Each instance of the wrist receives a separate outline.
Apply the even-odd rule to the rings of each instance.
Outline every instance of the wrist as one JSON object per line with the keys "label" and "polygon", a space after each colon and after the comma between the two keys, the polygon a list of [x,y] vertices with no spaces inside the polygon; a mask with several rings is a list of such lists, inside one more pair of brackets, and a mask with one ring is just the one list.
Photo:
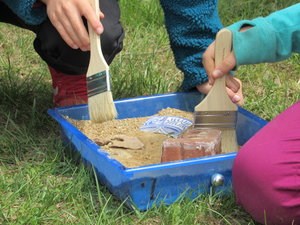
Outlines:
{"label": "wrist", "polygon": [[253,26],[250,25],[246,25],[241,27],[240,32],[243,32],[253,27]]}
{"label": "wrist", "polygon": [[[41,2],[43,1],[38,0],[35,2],[34,3],[32,6],[32,8],[37,8],[41,7],[45,5],[45,3]],[[1,1],[2,0],[0,0],[0,1]]]}
{"label": "wrist", "polygon": [[36,4],[37,3],[40,2],[46,4],[47,6],[48,0],[37,0]]}
{"label": "wrist", "polygon": [[197,90],[201,93],[203,94],[207,94],[211,88],[212,86],[207,82],[200,84],[196,86]]}

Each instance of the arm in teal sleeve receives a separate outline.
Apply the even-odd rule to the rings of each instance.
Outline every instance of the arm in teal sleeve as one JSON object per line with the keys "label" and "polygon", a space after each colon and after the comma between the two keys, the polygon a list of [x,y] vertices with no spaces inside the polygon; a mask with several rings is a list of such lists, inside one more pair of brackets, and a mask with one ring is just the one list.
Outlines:
{"label": "arm in teal sleeve", "polygon": [[[228,27],[233,33],[233,50],[235,54],[237,62],[237,65],[253,64],[267,62],[275,62],[287,59],[293,52],[300,53],[300,4],[297,4],[273,13],[266,17],[261,17],[248,21],[246,20],[238,22]],[[252,26],[251,28],[243,32],[239,32],[241,28],[246,25]]]}
{"label": "arm in teal sleeve", "polygon": [[176,65],[184,74],[184,79],[182,85],[182,90],[189,90],[200,84],[205,83],[208,79],[205,70],[202,64],[202,55],[208,46],[214,39],[216,34],[222,26],[217,11],[217,0],[160,0],[162,7],[164,11],[166,28],[168,32],[171,46],[174,56]]}
{"label": "arm in teal sleeve", "polygon": [[43,5],[36,7],[33,5],[35,4],[37,0],[2,0],[15,14],[27,24],[32,25],[37,25],[41,23],[45,20],[47,16],[46,11],[46,7]]}

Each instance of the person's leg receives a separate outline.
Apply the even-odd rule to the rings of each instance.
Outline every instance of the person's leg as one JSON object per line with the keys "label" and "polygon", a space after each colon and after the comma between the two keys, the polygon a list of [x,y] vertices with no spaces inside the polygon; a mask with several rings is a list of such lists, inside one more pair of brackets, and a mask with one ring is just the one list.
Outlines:
{"label": "person's leg", "polygon": [[[50,66],[66,74],[84,74],[86,73],[89,61],[89,52],[84,52],[80,50],[75,50],[69,47],[63,40],[49,20],[47,20],[42,24],[40,25],[37,31],[37,36],[34,42],[34,47],[43,60]],[[104,32],[101,36],[101,45],[103,54],[108,64],[110,64],[116,55],[116,54],[120,52],[122,48],[122,43],[124,36],[124,32],[120,22],[120,15],[119,6],[116,0],[100,0],[100,6],[106,17],[102,21],[104,28]]]}
{"label": "person's leg", "polygon": [[[49,66],[53,82],[54,96],[54,104],[57,106],[69,105],[85,103],[87,102],[86,77],[86,73],[89,61],[89,52],[83,52],[80,50],[75,50],[67,46],[49,20],[46,20],[40,27],[37,33],[37,37],[34,43],[35,48],[41,57]],[[101,0],[100,5],[101,9],[104,13],[105,17],[102,21],[104,28],[104,32],[101,36],[101,41],[102,51],[108,64],[110,64],[116,55],[116,54],[120,52],[122,48],[122,43],[124,36],[124,32],[120,22],[120,13],[117,1],[113,0]]]}
{"label": "person's leg", "polygon": [[[54,90],[54,103],[57,105],[63,105],[78,104],[87,102],[86,84],[85,79],[85,75],[68,75],[53,68],[49,67],[52,78],[52,83]],[[6,23],[22,28],[30,30],[36,33],[38,29],[39,31],[39,26],[31,26],[26,24],[3,3],[0,0],[0,21]],[[60,93],[58,96],[58,87],[64,87],[64,86],[69,88],[60,88]],[[73,86],[68,86],[69,82]]]}
{"label": "person's leg", "polygon": [[[53,82],[54,96],[54,105],[59,106],[87,103],[86,79],[85,73],[86,74],[89,61],[89,52],[84,52],[80,50],[74,50],[67,45],[48,19],[42,24],[40,25],[36,31],[37,36],[34,42],[35,49],[42,59],[48,64]],[[120,22],[120,13],[118,4],[116,0],[100,0],[100,6],[106,17],[102,21],[104,28],[104,32],[101,36],[101,41],[102,51],[108,64],[110,64],[116,55],[122,48],[122,43],[124,36],[124,32]]]}
{"label": "person's leg", "polygon": [[[54,106],[60,106],[87,103],[86,77],[86,73],[89,61],[89,52],[83,52],[80,50],[74,50],[67,45],[60,36],[49,20],[47,20],[40,25],[36,26],[30,26],[26,24],[9,9],[5,4],[0,1],[0,22],[8,23],[23,28],[30,30],[36,33],[36,38],[34,42],[34,46],[36,51],[44,61],[48,64],[53,83],[52,84],[54,91]],[[114,58],[121,50],[124,36],[124,32],[120,20],[120,10],[117,0],[100,0],[100,6],[106,17],[102,21],[104,28],[104,32],[101,36],[101,44],[103,54],[108,64],[110,64]]]}
{"label": "person's leg", "polygon": [[300,224],[300,101],[282,113],[264,127],[245,144],[238,153],[233,165],[233,186],[237,201],[255,220],[263,224],[274,225],[279,225]]}

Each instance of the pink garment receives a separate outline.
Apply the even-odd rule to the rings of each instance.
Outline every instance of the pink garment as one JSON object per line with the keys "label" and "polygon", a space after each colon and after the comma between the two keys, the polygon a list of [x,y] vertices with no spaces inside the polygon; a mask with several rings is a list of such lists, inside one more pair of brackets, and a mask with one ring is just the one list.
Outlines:
{"label": "pink garment", "polygon": [[270,122],[249,140],[240,150],[234,162],[233,169],[233,186],[237,201],[255,220],[263,224],[272,225],[296,225],[300,224],[300,100]]}

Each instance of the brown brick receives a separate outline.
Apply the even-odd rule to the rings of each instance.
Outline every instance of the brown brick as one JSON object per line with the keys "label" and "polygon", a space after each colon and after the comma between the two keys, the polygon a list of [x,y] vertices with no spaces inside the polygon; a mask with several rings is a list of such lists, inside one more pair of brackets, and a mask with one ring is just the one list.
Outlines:
{"label": "brown brick", "polygon": [[221,151],[221,131],[216,129],[190,129],[185,132],[182,136],[176,139],[167,139],[163,144],[162,151],[162,155],[161,162],[174,161],[184,159],[195,158],[212,155],[219,154]]}
{"label": "brown brick", "polygon": [[181,160],[182,159],[181,152],[181,140],[179,139],[168,139],[163,142],[162,151],[162,153],[161,162],[165,162]]}

